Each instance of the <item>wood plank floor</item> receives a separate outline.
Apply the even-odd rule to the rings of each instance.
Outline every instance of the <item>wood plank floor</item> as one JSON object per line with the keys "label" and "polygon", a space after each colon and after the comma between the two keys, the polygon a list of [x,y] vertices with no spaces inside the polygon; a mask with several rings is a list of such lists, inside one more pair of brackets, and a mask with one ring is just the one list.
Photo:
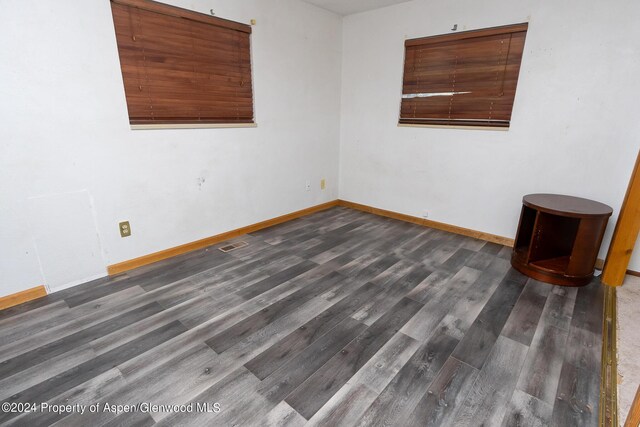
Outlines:
{"label": "wood plank floor", "polygon": [[[581,288],[556,287],[529,279],[509,267],[510,248],[343,208],[335,208],[236,239],[249,245],[226,254],[216,249],[222,244],[113,277],[88,283],[0,312],[0,402],[50,404],[28,412],[0,412],[0,423],[8,425],[121,426],[169,425],[476,426],[589,426],[597,424],[603,290],[597,282]],[[53,405],[86,405],[85,413],[61,411]],[[112,405],[138,405],[131,413]],[[194,406],[154,408],[146,405],[189,405]]]}

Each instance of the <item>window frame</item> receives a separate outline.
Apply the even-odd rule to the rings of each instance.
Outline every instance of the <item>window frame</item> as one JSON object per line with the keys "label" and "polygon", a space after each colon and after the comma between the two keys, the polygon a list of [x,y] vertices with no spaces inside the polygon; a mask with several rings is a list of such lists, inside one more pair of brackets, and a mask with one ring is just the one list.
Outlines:
{"label": "window frame", "polygon": [[[151,0],[110,0],[111,6],[115,5],[138,9],[145,12],[150,12],[181,20],[195,21],[196,23],[210,25],[219,29],[236,31],[248,35],[248,61],[250,84],[250,94],[251,120],[238,118],[238,121],[226,120],[219,118],[200,119],[202,118],[170,119],[160,118],[155,122],[151,120],[140,123],[141,121],[130,114],[130,100],[126,88],[127,84],[125,78],[123,65],[122,48],[118,40],[118,29],[115,14],[113,16],[119,62],[127,110],[127,116],[129,120],[129,125],[132,130],[157,129],[195,129],[218,128],[249,128],[258,127],[256,122],[253,57],[251,38],[252,30],[251,25],[238,22]],[[182,52],[177,47],[174,51],[168,51],[168,55]],[[186,101],[195,99],[187,96],[182,100]],[[239,64],[248,65],[239,59]],[[237,46],[238,52],[243,48]]]}
{"label": "window frame", "polygon": [[[402,75],[400,105],[398,117],[398,127],[414,127],[448,129],[483,130],[491,130],[508,131],[511,125],[512,116],[524,53],[524,46],[528,29],[528,22],[460,32],[414,38],[405,40],[404,47],[403,68]],[[523,46],[519,56],[520,62],[517,63],[517,71],[515,83],[513,88],[514,92],[508,121],[506,125],[484,124],[491,119],[469,119],[468,122],[477,121],[477,124],[463,123],[464,119],[440,119],[444,123],[436,123],[437,119],[425,117],[415,119],[415,122],[410,122],[403,114],[403,102],[406,95],[412,95],[404,92],[407,81],[407,55],[409,47],[435,45],[494,36],[511,35],[515,33],[523,33]],[[509,51],[505,61],[509,62]]]}

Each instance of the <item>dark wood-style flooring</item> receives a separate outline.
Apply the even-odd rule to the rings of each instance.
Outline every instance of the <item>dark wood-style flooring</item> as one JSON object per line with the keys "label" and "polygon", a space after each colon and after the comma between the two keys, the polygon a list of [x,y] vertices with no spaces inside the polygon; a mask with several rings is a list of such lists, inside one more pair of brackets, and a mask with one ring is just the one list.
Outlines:
{"label": "dark wood-style flooring", "polygon": [[[10,425],[121,426],[166,425],[256,425],[517,426],[588,426],[597,424],[600,371],[602,292],[598,282],[582,288],[556,287],[532,280],[509,268],[510,248],[343,208],[335,208],[236,239],[249,245],[226,254],[212,247],[114,277],[93,282],[0,312],[0,401],[80,405],[100,404],[98,412],[59,413],[39,407],[29,413],[0,412],[0,422]],[[105,412],[104,405],[178,405],[190,403],[208,404],[211,411],[174,412],[163,408],[149,414],[143,406],[132,412]]]}

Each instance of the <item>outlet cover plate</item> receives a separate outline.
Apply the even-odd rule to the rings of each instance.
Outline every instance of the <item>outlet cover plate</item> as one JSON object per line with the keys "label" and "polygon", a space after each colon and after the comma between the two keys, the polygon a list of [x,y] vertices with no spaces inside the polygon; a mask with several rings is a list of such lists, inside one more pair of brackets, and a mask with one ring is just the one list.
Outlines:
{"label": "outlet cover plate", "polygon": [[131,235],[131,230],[130,226],[129,221],[119,222],[119,228],[121,237],[127,237]]}

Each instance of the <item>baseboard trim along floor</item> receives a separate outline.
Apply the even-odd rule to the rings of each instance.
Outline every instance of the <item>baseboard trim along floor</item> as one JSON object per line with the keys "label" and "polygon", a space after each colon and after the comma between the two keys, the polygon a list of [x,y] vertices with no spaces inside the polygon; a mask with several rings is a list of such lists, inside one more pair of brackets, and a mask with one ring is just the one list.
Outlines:
{"label": "baseboard trim along floor", "polygon": [[511,247],[514,243],[513,239],[479,231],[390,211],[344,200],[336,200],[314,206],[288,214],[192,242],[108,266],[108,275],[114,275],[179,255],[203,248],[253,232],[289,221],[314,213],[337,206],[341,206],[407,222],[424,226]]}
{"label": "baseboard trim along floor", "polygon": [[266,228],[286,222],[314,213],[325,210],[338,205],[338,200],[328,202],[291,213],[233,230],[192,242],[146,255],[130,260],[108,266],[107,268],[109,275],[114,275],[179,255],[210,246],[237,237]]}
{"label": "baseboard trim along floor", "polygon": [[47,292],[44,286],[40,285],[23,291],[6,296],[0,298],[0,310],[1,310],[33,300],[47,295]]}

